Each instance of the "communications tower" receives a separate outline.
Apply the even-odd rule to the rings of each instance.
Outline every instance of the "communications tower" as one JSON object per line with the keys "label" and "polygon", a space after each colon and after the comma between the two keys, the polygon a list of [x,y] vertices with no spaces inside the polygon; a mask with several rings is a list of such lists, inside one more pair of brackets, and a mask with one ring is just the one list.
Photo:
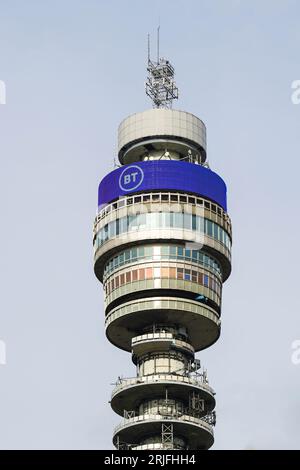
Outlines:
{"label": "communications tower", "polygon": [[96,276],[103,285],[105,296],[105,324],[107,337],[112,344],[131,353],[133,362],[136,366],[136,378],[119,378],[112,393],[111,406],[122,419],[114,431],[113,442],[117,449],[209,449],[214,442],[215,408],[215,394],[208,382],[207,374],[194,354],[210,346],[220,337],[222,285],[231,273],[231,222],[227,212],[225,182],[206,164],[206,129],[204,123],[192,113],[172,109],[172,101],[178,98],[178,91],[174,79],[174,68],[168,60],[159,57],[159,47],[157,58],[154,62],[148,53],[146,92],[153,102],[153,109],[131,115],[121,122],[118,133],[118,155],[120,167],[105,176],[99,185],[98,202],[99,209],[94,224],[94,268]]}

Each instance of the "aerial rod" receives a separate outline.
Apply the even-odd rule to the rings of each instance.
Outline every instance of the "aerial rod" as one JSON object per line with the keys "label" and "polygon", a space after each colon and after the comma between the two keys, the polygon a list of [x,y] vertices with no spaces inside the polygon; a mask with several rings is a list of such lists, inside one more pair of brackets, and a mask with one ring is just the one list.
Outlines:
{"label": "aerial rod", "polygon": [[157,29],[157,64],[159,64],[159,60],[160,44],[160,24]]}
{"label": "aerial rod", "polygon": [[147,36],[148,40],[148,66],[150,62],[150,35],[149,32]]}
{"label": "aerial rod", "polygon": [[[160,24],[157,28],[157,56],[156,63],[159,64],[160,54]],[[148,64],[150,63],[151,59],[150,42],[150,33],[148,33],[147,36],[147,48]]]}

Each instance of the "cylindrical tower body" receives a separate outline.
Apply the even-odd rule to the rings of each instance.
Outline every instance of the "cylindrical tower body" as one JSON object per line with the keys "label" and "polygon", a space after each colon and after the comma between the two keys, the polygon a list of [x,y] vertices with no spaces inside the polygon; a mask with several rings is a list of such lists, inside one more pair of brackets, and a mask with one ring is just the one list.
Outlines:
{"label": "cylindrical tower body", "polygon": [[215,422],[215,403],[214,392],[208,383],[206,372],[201,369],[195,353],[212,345],[220,336],[220,325],[222,285],[231,272],[231,224],[226,205],[226,185],[219,176],[206,167],[206,129],[202,121],[190,113],[169,109],[153,109],[127,117],[119,127],[118,151],[121,167],[108,174],[99,185],[98,204],[99,208],[94,227],[95,274],[103,286],[105,294],[105,321],[107,338],[116,346],[131,353],[137,372],[136,378],[120,379],[112,394],[111,407],[124,419],[114,432],[113,441],[117,448],[148,449],[208,449],[214,443],[213,426]]}

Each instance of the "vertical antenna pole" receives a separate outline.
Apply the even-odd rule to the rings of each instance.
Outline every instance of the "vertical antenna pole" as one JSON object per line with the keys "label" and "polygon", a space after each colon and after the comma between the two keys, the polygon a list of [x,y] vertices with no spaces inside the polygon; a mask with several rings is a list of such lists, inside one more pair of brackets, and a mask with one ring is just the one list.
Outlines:
{"label": "vertical antenna pole", "polygon": [[160,40],[160,26],[158,26],[157,31],[157,64],[159,64],[159,56]]}
{"label": "vertical antenna pole", "polygon": [[148,32],[148,65],[150,62],[150,35]]}

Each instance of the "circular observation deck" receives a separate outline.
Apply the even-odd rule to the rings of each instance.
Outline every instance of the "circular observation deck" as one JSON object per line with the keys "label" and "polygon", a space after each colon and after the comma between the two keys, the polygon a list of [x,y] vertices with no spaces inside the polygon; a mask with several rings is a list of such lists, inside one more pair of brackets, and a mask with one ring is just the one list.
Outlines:
{"label": "circular observation deck", "polygon": [[219,337],[221,322],[217,313],[211,308],[198,303],[198,302],[186,299],[173,297],[153,297],[144,299],[135,299],[121,304],[110,311],[106,316],[105,320],[107,337],[111,343],[124,350],[130,352],[132,339],[138,335],[147,327],[152,324],[161,324],[180,325],[186,328],[190,343],[196,352],[208,347],[215,343]]}
{"label": "circular observation deck", "polygon": [[181,437],[186,443],[188,449],[195,450],[204,450],[208,449],[213,445],[214,437],[213,428],[203,420],[189,415],[174,416],[165,416],[154,414],[156,415],[141,415],[123,420],[121,424],[115,428],[113,439],[114,444],[116,447],[119,441],[134,445],[138,445],[146,436],[156,435],[160,435],[162,430],[162,424],[173,425],[173,432],[175,437]]}
{"label": "circular observation deck", "polygon": [[147,333],[134,337],[131,344],[132,348],[133,361],[135,365],[137,362],[137,357],[144,355],[151,352],[161,352],[175,350],[180,351],[188,356],[191,360],[194,359],[195,351],[191,344],[184,340],[176,338],[173,333],[163,332],[157,332],[153,333]]}
{"label": "circular observation deck", "polygon": [[204,401],[204,407],[202,415],[204,416],[215,408],[214,390],[206,383],[202,382],[194,377],[190,377],[173,374],[152,374],[154,375],[143,376],[127,379],[123,379],[115,388],[112,393],[111,402],[111,406],[114,411],[122,417],[125,410],[135,410],[143,400],[158,399],[164,396],[167,387],[169,397],[187,403],[191,394],[195,393],[200,399]]}

